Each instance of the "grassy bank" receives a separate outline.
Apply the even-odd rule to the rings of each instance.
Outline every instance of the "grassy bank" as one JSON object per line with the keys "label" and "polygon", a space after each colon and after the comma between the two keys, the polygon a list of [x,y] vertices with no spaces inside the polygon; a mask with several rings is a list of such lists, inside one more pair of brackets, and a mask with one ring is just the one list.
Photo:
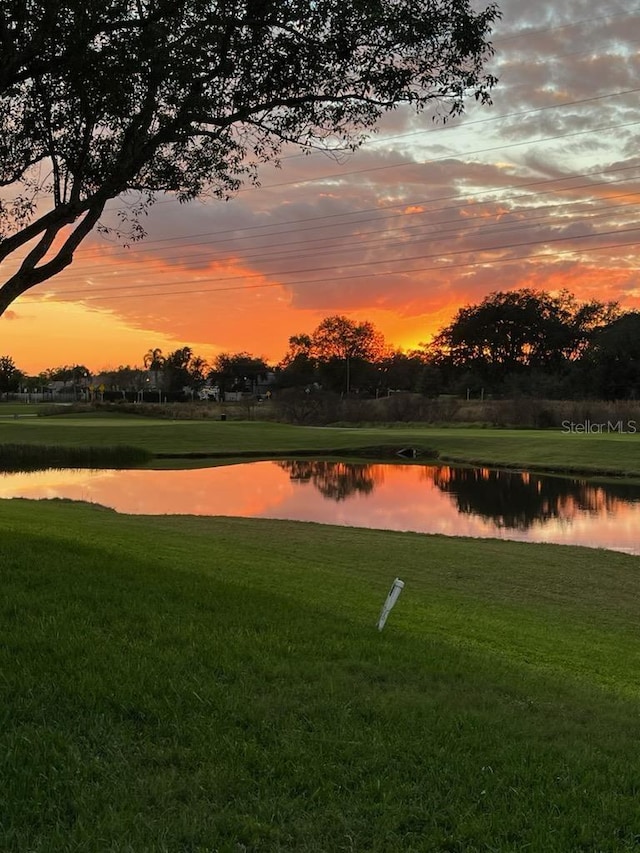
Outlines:
{"label": "grassy bank", "polygon": [[0,444],[0,470],[5,472],[42,470],[48,468],[125,468],[141,466],[150,461],[152,455],[142,447],[115,446],[99,446],[75,445],[71,446],[31,444]]}
{"label": "grassy bank", "polygon": [[469,462],[553,471],[640,476],[640,436],[635,434],[592,434],[566,433],[561,430],[497,430],[468,427],[441,428],[418,426],[412,427],[320,428],[261,422],[218,422],[154,420],[129,416],[74,415],[20,420],[0,420],[0,443],[23,443],[69,446],[130,446],[143,448],[154,455],[187,456],[194,453],[202,457],[254,455],[265,458],[272,454],[351,452],[367,448],[372,455],[390,453],[404,447],[414,447],[423,458],[438,454],[443,461]]}
{"label": "grassy bank", "polygon": [[[4,504],[0,524],[4,596],[0,617],[1,780],[0,849],[8,852],[203,851],[527,851],[538,853],[637,850],[638,840],[637,732],[640,581],[637,558],[588,550],[434,537],[243,519],[140,518],[62,502]],[[407,585],[382,635],[373,627],[389,584],[397,573]]]}

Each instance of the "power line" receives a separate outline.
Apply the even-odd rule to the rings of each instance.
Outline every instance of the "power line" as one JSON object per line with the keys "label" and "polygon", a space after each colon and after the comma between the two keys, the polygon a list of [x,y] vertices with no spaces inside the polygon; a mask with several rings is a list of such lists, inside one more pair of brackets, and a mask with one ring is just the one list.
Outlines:
{"label": "power line", "polygon": [[[465,249],[404,257],[396,260],[400,262],[441,259],[444,254],[447,258],[476,253],[488,253],[529,246],[555,244],[563,242],[602,238],[616,234],[628,234],[640,232],[640,225],[630,228],[622,229],[618,228],[591,234],[548,238],[543,241],[535,240],[518,242],[472,249]],[[221,288],[199,289],[195,291],[181,290],[169,292],[156,289],[159,287],[171,287],[174,283],[163,285],[134,285],[139,292],[144,288],[147,295],[150,288],[156,288],[152,295],[162,296],[183,294],[187,295],[195,292],[212,293],[233,290],[244,290],[274,287],[292,287],[300,284],[325,283],[323,278],[297,282],[271,282],[254,285],[234,285]],[[448,270],[464,267],[485,266],[514,258],[489,260],[453,265],[446,263],[439,266],[413,269],[389,270],[382,273],[361,273],[355,276],[340,276],[340,281],[356,278],[419,272],[436,269]],[[327,267],[313,267],[287,271],[286,276],[299,274],[336,271],[334,266]],[[385,263],[394,263],[394,261],[375,261],[339,265],[341,270],[363,267],[375,267]],[[130,295],[104,296],[85,295],[83,301],[136,298],[140,296],[138,292]],[[223,278],[209,279],[198,279],[184,282],[185,284],[227,281],[234,281],[236,277],[228,276]],[[541,257],[554,257],[558,254],[581,252],[580,248],[547,255],[523,255],[524,259],[535,259]],[[630,244],[616,243],[608,247],[590,247],[587,251],[599,251],[605,248],[615,248]],[[262,277],[262,273],[243,275],[244,280]]]}
{"label": "power line", "polygon": [[[526,145],[538,144],[544,142],[570,138],[598,132],[615,130],[635,126],[639,122],[629,122],[631,123],[580,131],[570,134],[564,134],[531,141],[531,140],[505,145],[495,146],[470,152],[464,152],[456,156],[461,157],[501,150]],[[608,94],[566,103],[553,105],[490,118],[467,123],[465,126],[477,124],[483,124],[489,121],[494,121],[537,113],[548,110],[583,104],[608,98],[637,93],[640,89],[630,89],[621,92]],[[448,156],[427,161],[423,164],[419,164],[412,160],[405,163],[395,164],[369,169],[360,169],[349,172],[342,172],[332,175],[325,176],[307,181],[293,181],[265,186],[263,189],[275,188],[283,186],[300,185],[335,178],[343,178],[356,174],[360,174],[411,165],[426,165],[452,158]],[[522,33],[517,33],[507,38],[518,38],[532,34],[564,29],[586,23],[617,17],[635,17],[636,10],[632,13],[615,13],[602,15],[598,17],[576,22],[572,22],[538,31],[526,31]],[[266,225],[251,227],[256,229],[281,227],[283,223],[270,223]],[[361,210],[347,213],[329,215],[338,218],[357,215]],[[450,126],[435,128],[418,133],[447,130]],[[156,245],[174,239],[179,240],[185,238],[167,238],[163,240],[153,241]],[[404,202],[393,207],[408,206],[416,202]],[[215,232],[219,235],[226,233],[233,233],[237,230],[229,228],[227,232]],[[557,182],[566,181],[568,178],[553,179]],[[501,192],[505,188],[497,188],[494,192]],[[570,192],[577,188],[567,188],[566,192]],[[318,217],[308,219],[325,219],[329,217]],[[231,239],[248,239],[245,237],[235,237]],[[290,224],[297,224],[302,220],[297,220]],[[146,248],[140,251],[152,251],[152,249]],[[378,210],[381,208],[372,208],[368,210]],[[486,189],[481,192],[487,194]],[[361,221],[375,221],[373,219]],[[408,214],[395,214],[399,216]],[[356,225],[361,223],[356,221]],[[146,247],[150,246],[147,242]]]}
{"label": "power line", "polygon": [[[495,122],[505,119],[522,117],[569,106],[576,106],[620,96],[639,93],[640,89],[634,88],[617,92],[540,107],[469,121],[462,121],[456,124],[447,124],[436,127],[426,128],[408,133],[385,138],[384,142],[421,135],[471,127],[477,125]],[[331,174],[308,180],[285,182],[255,187],[241,187],[236,195],[272,188],[317,182],[338,176],[348,176],[378,169],[396,168],[417,163],[413,160],[385,166]],[[464,152],[455,156],[464,156],[469,153],[475,154],[499,150],[506,146],[501,146],[497,148],[484,149],[474,152]],[[297,154],[280,158],[280,162],[309,155]],[[175,199],[154,202],[155,205],[176,204]],[[450,159],[450,154],[445,157],[433,159],[425,162],[438,162],[442,160]],[[368,140],[367,144],[384,140],[376,138],[372,140]],[[328,149],[317,153],[330,154],[332,150]],[[112,210],[123,210],[129,206],[125,205]],[[564,138],[561,136],[550,139]]]}
{"label": "power line", "polygon": [[[415,160],[407,160],[399,163],[348,171],[344,171],[306,180],[296,180],[261,186],[257,188],[249,187],[241,189],[239,193],[250,192],[293,185],[300,186],[329,179],[349,177],[353,175],[409,166],[422,166],[450,160],[453,155],[446,155],[439,158],[432,158],[421,163]],[[500,116],[477,120],[456,126],[468,127],[509,118],[517,118],[532,114],[605,100],[640,92],[640,87],[591,97],[522,111],[504,114]],[[542,138],[538,140],[529,140],[459,153],[454,156],[458,158],[503,150],[510,148],[573,137],[603,131],[614,130],[636,125],[638,121],[632,123],[592,129]],[[210,232],[145,242],[145,246],[172,240],[176,241],[205,235]],[[441,132],[455,127],[449,126],[427,129],[415,133]],[[132,204],[109,209],[113,212],[126,209]],[[75,254],[78,257],[93,249],[82,249]],[[272,223],[262,226],[253,226],[257,228],[276,227]],[[234,232],[235,228],[215,233],[220,234]],[[175,199],[169,199],[166,203],[175,204]],[[156,201],[153,206],[165,203]]]}
{"label": "power line", "polygon": [[[409,270],[389,271],[365,274],[367,279],[407,273],[413,274],[431,271],[447,271],[492,266],[521,260],[534,261],[547,258],[554,260],[562,256],[580,254],[582,249],[572,249],[556,251],[552,254],[541,253],[534,255],[527,254],[519,255],[513,255],[507,258],[494,259],[490,263],[486,261],[479,261],[417,268]],[[286,287],[290,288],[304,285],[323,284],[334,280],[332,279],[312,279],[307,281],[266,283],[251,285],[234,285],[221,288],[170,291],[156,294],[163,297],[176,295],[181,296],[197,294],[206,294],[230,291],[263,289],[278,287]],[[92,301],[107,301],[115,299],[145,298],[146,294],[137,293],[115,297],[85,297],[81,302]],[[609,250],[631,245],[628,243],[612,243],[606,245],[588,248],[590,253]],[[363,278],[362,274],[341,277],[340,281],[359,280]]]}
{"label": "power line", "polygon": [[[635,121],[567,133],[541,138],[491,146],[484,148],[458,153],[455,157],[464,157],[501,151],[553,141],[564,140],[602,132],[608,132],[638,126],[640,121]],[[413,160],[400,163],[329,174],[316,178],[283,182],[275,184],[263,185],[260,189],[265,190],[295,185],[300,186],[335,179],[339,180],[356,175],[385,171],[396,168],[427,165],[452,159],[452,154],[430,159],[420,163]]]}
{"label": "power line", "polygon": [[[357,249],[370,245],[384,248],[389,240],[388,234],[397,233],[405,236],[408,231],[420,229],[424,232],[402,241],[402,247],[427,240],[431,242],[435,239],[461,239],[480,235],[485,236],[488,232],[492,235],[527,230],[535,226],[540,227],[545,225],[566,228],[576,221],[570,217],[557,218],[546,214],[526,217],[505,224],[501,222],[483,223],[478,224],[477,220],[467,223],[461,223],[456,220],[445,220],[444,224],[455,223],[455,228],[445,228],[437,227],[430,223],[385,231],[384,242],[374,236],[369,240],[363,240],[360,236],[346,235],[344,239],[357,240]],[[300,246],[296,249],[284,252],[277,250],[271,254],[242,255],[240,260],[244,262],[257,258],[266,263],[282,260],[286,261],[304,257],[311,250],[306,243],[307,249]],[[614,205],[603,211],[587,211],[587,215],[581,221],[591,222],[596,219],[611,217],[616,213],[637,209],[637,200],[629,203]],[[331,250],[333,254],[353,252],[354,245],[326,246],[326,240],[309,241],[315,243],[325,243],[316,249],[324,252]],[[545,210],[578,206],[592,205],[591,201],[580,200],[569,203],[563,202],[558,204],[542,206],[532,209]],[[104,292],[110,294],[117,290],[129,290],[131,285],[118,285],[111,287],[103,285]],[[607,201],[630,197],[637,198],[640,193],[630,192],[608,197]],[[57,290],[56,295],[65,296],[76,293],[81,294],[85,292],[86,288],[74,290]],[[278,271],[262,270],[263,275],[277,275]],[[175,270],[166,270],[163,275],[175,274]],[[138,287],[156,287],[157,283],[149,285],[138,285]],[[375,231],[368,231],[366,235],[380,233]],[[95,287],[91,291],[95,295]]]}
{"label": "power line", "polygon": [[[501,191],[505,189],[540,188],[555,184],[565,184],[570,180],[585,177],[608,174],[640,168],[639,164],[611,169],[571,175],[553,179],[549,179],[516,185],[510,187],[493,189],[488,191],[484,190],[470,195],[485,195],[489,192]],[[371,217],[358,220],[352,223],[338,223],[356,226],[373,222],[378,223],[391,219],[397,219],[401,217],[418,217],[451,211],[459,211],[459,205],[448,205],[443,207],[430,207],[429,209],[413,211],[407,213],[401,212],[384,216]],[[610,180],[591,182],[570,186],[554,187],[550,189],[538,189],[536,196],[555,194],[563,194],[570,195],[581,189],[597,190],[625,182],[627,178],[622,178],[616,181]],[[496,204],[496,199],[485,200],[481,199],[475,199],[469,204],[468,199],[470,194],[466,194],[463,199],[466,203],[463,208],[468,210],[474,207],[481,207],[487,204]],[[499,204],[512,203],[520,199],[531,199],[531,193],[520,193],[515,195],[499,198]],[[460,196],[445,196],[428,202],[406,202],[402,204],[402,208],[413,205],[431,204],[436,201],[460,200]],[[581,205],[590,203],[587,198],[572,202],[563,201],[556,205],[548,205],[547,208],[565,207],[571,204]],[[336,227],[336,223],[332,222],[319,226],[317,222],[314,226],[298,229],[298,233],[311,230],[317,232],[318,228]],[[622,197],[635,194],[632,192],[605,197],[603,203]],[[233,240],[245,240],[251,237],[240,237],[224,240],[225,247]],[[318,218],[323,219],[341,218],[346,214],[336,214]],[[73,276],[73,280],[79,280],[85,277],[86,273],[78,272]],[[546,209],[540,205],[534,208],[528,207],[524,209],[528,214],[531,210]],[[321,242],[329,238],[320,238],[316,240],[301,244],[306,245],[310,242]],[[300,245],[297,241],[290,241],[290,244],[283,243],[279,245]],[[518,213],[522,210],[513,208],[508,213]],[[257,252],[264,256],[264,249],[256,248]],[[271,238],[279,234],[268,234],[264,236]],[[364,233],[377,233],[376,228]],[[376,208],[370,208],[363,212],[378,210]],[[394,205],[387,208],[394,210],[398,205]],[[168,240],[158,242],[169,242],[174,238],[168,238]],[[194,253],[189,253],[189,258],[194,257]],[[70,277],[65,277],[66,282],[70,282]],[[152,251],[149,247],[143,251]],[[245,254],[242,259],[248,259]],[[161,260],[167,260],[165,255]],[[463,226],[459,229],[463,232]],[[192,246],[200,244],[188,244]],[[63,291],[67,293],[73,291]],[[260,228],[265,226],[256,226]]]}
{"label": "power line", "polygon": [[[396,228],[370,229],[356,234],[348,233],[337,236],[328,236],[300,241],[292,240],[280,242],[278,246],[254,247],[251,254],[241,248],[237,250],[244,260],[255,258],[266,259],[276,256],[287,256],[300,253],[316,244],[324,248],[331,248],[331,241],[357,238],[361,246],[360,238],[364,236],[395,233],[404,234],[408,231],[428,228],[430,234],[451,233],[464,234],[467,230],[497,228],[501,223],[484,223],[480,226],[472,222],[464,223],[457,219],[440,220],[440,224],[456,223],[456,229],[437,228],[430,222]],[[501,214],[518,215],[524,216],[519,225],[538,220],[534,217],[528,217],[524,215],[540,210],[546,211],[593,205],[593,199],[586,199],[558,202],[554,204],[520,208],[511,208]],[[371,222],[379,223],[389,219],[402,219],[425,216],[448,211],[461,212],[459,205],[416,211],[357,221],[352,225],[357,226]],[[627,197],[640,198],[640,190],[608,196],[597,203],[603,206],[608,202]],[[622,179],[618,182],[614,181],[583,185],[590,188],[601,186],[609,187],[618,183],[626,183],[628,179]],[[213,261],[220,260],[220,256],[212,256],[208,253],[189,252],[189,259],[196,257],[208,257]],[[615,205],[607,209],[602,215],[607,215],[621,207],[635,207],[638,201],[625,205]],[[162,255],[160,260],[165,261],[184,258],[184,252],[177,255]],[[474,202],[475,206],[480,207],[491,204],[497,204],[495,200]],[[500,200],[502,204],[515,198],[529,197],[531,196],[517,196]],[[541,218],[554,222],[554,216],[545,216]],[[283,251],[282,247],[294,246],[294,249]],[[189,244],[193,246],[202,245],[209,246],[209,243]],[[466,205],[461,210],[469,210],[473,205]]]}
{"label": "power line", "polygon": [[521,38],[530,38],[533,36],[575,27],[588,23],[595,23],[604,20],[627,17],[631,18],[636,17],[640,11],[640,7],[622,12],[617,12],[613,11],[594,17],[539,29],[527,29],[518,31],[511,34],[500,35],[492,42],[494,45]]}
{"label": "power line", "polygon": [[[137,254],[155,251],[155,246],[173,242],[180,242],[190,238],[196,239],[209,237],[213,235],[218,238],[224,238],[225,245],[232,241],[252,239],[252,235],[238,235],[238,231],[253,232],[279,228],[291,225],[298,226],[305,223],[316,223],[310,228],[296,228],[297,233],[307,230],[315,230],[319,227],[334,227],[333,222],[326,226],[318,226],[320,222],[354,216],[358,214],[400,209],[400,213],[394,215],[415,215],[403,213],[402,209],[413,206],[429,205],[439,201],[456,200],[459,195],[437,197],[430,199],[406,200],[398,203],[318,216],[293,219],[259,225],[210,231],[146,241],[142,247],[123,250],[127,257]],[[635,163],[627,166],[617,166],[606,169],[572,174],[550,179],[541,179],[534,181],[482,189],[478,191],[465,193],[465,198],[486,195],[490,193],[503,193],[508,190],[538,187],[555,183],[560,183],[580,178],[617,173],[640,168],[640,164]],[[87,247],[76,252],[76,259],[90,253],[100,252],[102,247]],[[589,188],[595,185],[587,183],[576,187],[566,187],[566,193],[572,192],[576,189]],[[374,217],[364,220],[359,220],[356,224],[373,221],[379,221],[388,217]],[[267,234],[254,236],[268,238],[279,235],[278,230]],[[504,201],[527,196],[507,197]],[[186,247],[199,244],[193,243],[185,243]],[[225,237],[233,233],[235,237]]]}

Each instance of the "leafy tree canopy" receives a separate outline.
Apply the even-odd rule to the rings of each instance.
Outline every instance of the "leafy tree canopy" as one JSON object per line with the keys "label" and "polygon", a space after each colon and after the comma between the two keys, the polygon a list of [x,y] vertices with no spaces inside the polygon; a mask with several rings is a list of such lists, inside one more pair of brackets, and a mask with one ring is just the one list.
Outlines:
{"label": "leafy tree canopy", "polygon": [[372,362],[381,358],[385,350],[384,338],[371,322],[366,321],[359,323],[353,321],[342,315],[334,315],[324,319],[315,330],[311,337],[311,350],[316,359],[322,363],[334,359],[359,359]]}
{"label": "leafy tree canopy", "polygon": [[162,361],[163,384],[166,391],[178,392],[186,388],[196,389],[204,384],[208,365],[204,358],[195,355],[190,347],[184,346],[168,354]]}
{"label": "leafy tree canopy", "polygon": [[543,291],[523,290],[492,293],[479,304],[461,308],[450,325],[440,331],[428,348],[433,363],[468,369],[490,370],[494,375],[528,367],[555,369],[581,355],[596,330],[603,327],[619,313],[618,304],[595,301],[580,303],[572,294],[565,292],[555,295]]}
{"label": "leafy tree canopy", "polygon": [[0,356],[0,394],[18,390],[23,374],[16,366],[11,356],[5,355]]}
{"label": "leafy tree canopy", "polygon": [[312,384],[316,380],[323,386],[348,391],[352,386],[352,371],[356,370],[356,385],[376,383],[372,371],[368,370],[372,364],[379,362],[387,353],[383,335],[368,321],[358,323],[342,315],[333,315],[323,319],[310,336],[306,333],[289,337],[289,349],[280,365],[279,384],[283,387]]}
{"label": "leafy tree canopy", "polygon": [[399,349],[388,353],[378,362],[379,374],[379,385],[381,389],[416,390],[420,385],[422,376],[426,367],[425,356],[424,352],[416,351],[404,352]]}
{"label": "leafy tree canopy", "polygon": [[113,390],[130,391],[136,391],[144,389],[148,383],[149,377],[147,371],[135,366],[125,365],[120,365],[118,367],[100,372],[101,381],[109,388]]}
{"label": "leafy tree canopy", "polygon": [[632,311],[624,314],[596,333],[585,357],[591,391],[607,399],[640,398],[640,312]]}
{"label": "leafy tree canopy", "polygon": [[227,391],[238,390],[251,390],[252,385],[266,378],[271,369],[263,358],[256,357],[245,351],[233,354],[227,353],[220,353],[214,360],[210,377],[216,381],[222,389]]}
{"label": "leafy tree canopy", "polygon": [[143,357],[143,363],[145,368],[150,371],[160,371],[163,367],[166,359],[161,348],[152,348],[147,351]]}
{"label": "leafy tree canopy", "polygon": [[468,95],[485,102],[495,80],[482,69],[490,51],[489,34],[499,12],[493,3],[477,12],[470,0],[109,0],[0,0],[0,185],[9,189],[0,205],[0,264],[18,251],[22,260],[6,274],[0,292],[0,314],[18,296],[71,264],[76,247],[99,222],[108,200],[130,192],[123,230],[141,236],[137,218],[158,191],[173,192],[184,202],[207,192],[225,200],[246,180],[256,180],[258,164],[276,159],[284,142],[306,146],[355,148],[384,112],[405,103],[419,110],[436,100],[444,116],[460,112]]}
{"label": "leafy tree canopy", "polygon": [[66,383],[75,385],[87,380],[92,374],[84,364],[75,364],[73,365],[65,365],[47,369],[41,372],[38,376],[45,382],[59,381]]}

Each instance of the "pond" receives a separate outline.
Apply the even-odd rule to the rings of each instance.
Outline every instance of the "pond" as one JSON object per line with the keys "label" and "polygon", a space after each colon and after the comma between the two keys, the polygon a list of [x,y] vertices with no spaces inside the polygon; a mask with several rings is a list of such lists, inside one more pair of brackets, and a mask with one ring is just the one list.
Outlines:
{"label": "pond", "polygon": [[371,464],[302,460],[283,460],[184,470],[54,470],[0,475],[0,498],[62,498],[95,502],[124,513],[223,515],[301,520],[340,525],[478,537],[583,545],[640,554],[640,486],[623,482],[595,483],[587,480],[540,476],[529,473],[437,465]]}

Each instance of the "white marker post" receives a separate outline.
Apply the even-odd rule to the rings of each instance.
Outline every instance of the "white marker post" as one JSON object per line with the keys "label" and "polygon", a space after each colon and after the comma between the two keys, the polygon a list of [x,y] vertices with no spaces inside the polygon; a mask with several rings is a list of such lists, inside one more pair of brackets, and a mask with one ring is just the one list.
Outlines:
{"label": "white marker post", "polygon": [[384,603],[377,625],[379,631],[382,631],[387,619],[389,613],[395,604],[404,586],[404,582],[398,578],[396,578],[393,583],[391,588]]}

